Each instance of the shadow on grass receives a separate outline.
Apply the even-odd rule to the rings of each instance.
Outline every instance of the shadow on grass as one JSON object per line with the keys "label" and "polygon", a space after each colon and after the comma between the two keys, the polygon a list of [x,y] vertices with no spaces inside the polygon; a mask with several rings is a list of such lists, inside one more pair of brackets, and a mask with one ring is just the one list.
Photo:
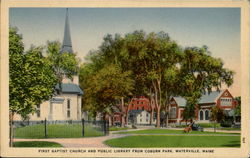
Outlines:
{"label": "shadow on grass", "polygon": [[240,141],[231,141],[227,144],[222,145],[222,147],[240,147]]}

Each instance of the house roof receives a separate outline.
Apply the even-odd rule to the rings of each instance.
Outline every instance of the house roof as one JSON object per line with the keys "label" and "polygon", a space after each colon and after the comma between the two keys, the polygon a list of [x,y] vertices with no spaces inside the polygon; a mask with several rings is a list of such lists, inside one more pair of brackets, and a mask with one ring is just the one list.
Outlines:
{"label": "house roof", "polygon": [[186,106],[186,99],[185,99],[182,97],[174,97],[175,100],[178,106]]}
{"label": "house roof", "polygon": [[[69,83],[62,83],[62,93],[73,94],[83,95],[83,92],[79,86],[80,85]],[[56,87],[57,90],[59,90],[59,84],[57,84]]]}
{"label": "house roof", "polygon": [[[202,96],[199,101],[198,104],[211,103],[215,103],[217,98],[226,90],[221,90],[223,91],[213,91],[210,93],[209,94],[207,93],[203,95]],[[179,107],[180,106],[186,106],[186,99],[185,99],[182,97],[174,97],[175,100]]]}
{"label": "house roof", "polygon": [[144,110],[130,110],[129,113],[132,114],[138,114],[142,112]]}
{"label": "house roof", "polygon": [[199,104],[208,103],[214,103],[216,100],[225,90],[223,90],[219,92],[217,91],[213,91],[209,94],[207,93],[201,97],[200,102],[199,100]]}

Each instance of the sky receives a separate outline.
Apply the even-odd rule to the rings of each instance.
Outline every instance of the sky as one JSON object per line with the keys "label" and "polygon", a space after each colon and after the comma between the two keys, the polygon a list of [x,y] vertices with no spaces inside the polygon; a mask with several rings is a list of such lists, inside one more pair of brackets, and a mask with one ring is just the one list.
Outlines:
{"label": "sky", "polygon": [[[141,29],[148,33],[164,31],[174,40],[180,45],[184,47],[207,45],[213,57],[222,58],[226,67],[236,72],[234,79],[234,84],[229,89],[233,96],[240,96],[240,49],[240,8],[69,8],[69,17],[71,36],[73,49],[83,62],[85,57],[90,50],[97,50],[101,44],[105,35],[118,33],[122,35]],[[48,40],[52,41],[57,40],[62,42],[63,38],[66,8],[10,8],[9,13],[9,18],[10,26],[16,26],[22,35],[26,51],[32,45],[38,46],[45,45]]]}

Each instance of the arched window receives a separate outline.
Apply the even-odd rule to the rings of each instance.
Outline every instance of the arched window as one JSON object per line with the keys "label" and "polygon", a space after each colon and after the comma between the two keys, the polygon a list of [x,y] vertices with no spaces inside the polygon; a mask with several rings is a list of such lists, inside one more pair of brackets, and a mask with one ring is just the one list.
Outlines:
{"label": "arched window", "polygon": [[209,110],[206,110],[205,113],[205,120],[209,120]]}
{"label": "arched window", "polygon": [[204,116],[203,112],[204,111],[200,110],[200,120],[203,120],[204,119],[203,115]]}
{"label": "arched window", "polygon": [[70,111],[71,107],[70,103],[70,99],[68,99],[67,102],[67,117],[70,118]]}

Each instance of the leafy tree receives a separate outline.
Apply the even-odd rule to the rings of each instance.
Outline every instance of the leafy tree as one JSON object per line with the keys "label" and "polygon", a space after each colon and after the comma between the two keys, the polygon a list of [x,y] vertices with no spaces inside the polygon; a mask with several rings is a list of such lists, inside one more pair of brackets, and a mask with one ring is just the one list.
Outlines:
{"label": "leafy tree", "polygon": [[240,118],[241,114],[241,97],[239,96],[237,97],[235,97],[235,99],[237,103],[237,105],[234,111],[234,120],[235,118],[236,117]]}
{"label": "leafy tree", "polygon": [[214,106],[211,110],[211,117],[210,118],[213,122],[214,120],[214,132],[216,132],[216,121],[218,123],[222,121],[224,118],[224,114],[223,110],[218,107],[219,106]]}
{"label": "leafy tree", "polygon": [[58,41],[48,41],[47,44],[47,48],[46,53],[47,57],[50,62],[51,65],[53,65],[53,69],[57,77],[57,82],[59,83],[59,87],[61,91],[61,86],[63,78],[66,77],[72,79],[74,75],[78,73],[78,67],[79,61],[77,58],[75,53],[61,52],[60,53],[61,45]]}
{"label": "leafy tree", "polygon": [[[116,106],[117,102],[117,100],[122,99],[132,91],[134,85],[134,81],[130,78],[131,72],[127,71],[126,72],[122,72],[120,68],[116,65],[112,64],[109,65],[107,65],[98,71],[93,73],[91,73],[91,66],[89,65],[84,66],[86,67],[81,67],[82,70],[79,72],[83,73],[80,75],[81,79],[84,75],[85,80],[82,82],[81,86],[85,89],[84,102],[88,109],[100,112],[106,111],[112,107],[110,106]],[[124,108],[123,104],[121,104],[121,108]],[[124,112],[125,110],[122,109]]]}
{"label": "leafy tree", "polygon": [[13,130],[13,118],[14,114],[18,114],[23,117],[27,117],[27,115],[35,111],[35,106],[40,104],[44,101],[49,99],[53,94],[56,83],[56,77],[52,68],[52,66],[48,60],[42,56],[42,48],[36,47],[32,47],[25,54],[22,40],[22,36],[17,33],[17,28],[12,28],[12,26],[9,30],[9,72],[10,76],[9,85],[9,97],[10,131],[10,146],[12,146]]}
{"label": "leafy tree", "polygon": [[184,53],[183,58],[181,64],[181,85],[179,85],[183,88],[182,95],[187,100],[187,104],[189,112],[185,114],[187,114],[188,118],[192,120],[195,116],[195,107],[198,103],[201,96],[206,93],[210,93],[215,88],[218,92],[221,88],[222,84],[226,84],[228,86],[232,85],[234,72],[223,67],[224,65],[221,59],[212,57],[206,46],[200,48],[196,47],[189,47],[184,49]]}

